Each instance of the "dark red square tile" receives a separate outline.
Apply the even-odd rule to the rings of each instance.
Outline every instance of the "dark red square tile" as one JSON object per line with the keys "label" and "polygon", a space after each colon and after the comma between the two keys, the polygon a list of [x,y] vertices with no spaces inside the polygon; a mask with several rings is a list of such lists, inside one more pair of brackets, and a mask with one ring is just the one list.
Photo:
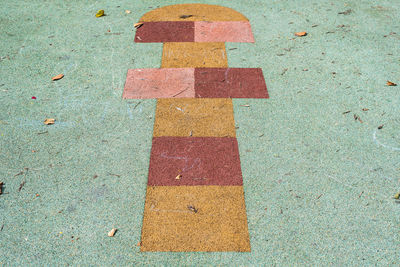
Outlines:
{"label": "dark red square tile", "polygon": [[269,98],[263,74],[261,68],[195,68],[195,96],[199,98]]}
{"label": "dark red square tile", "polygon": [[162,21],[160,22],[144,22],[136,31],[135,42],[143,43],[162,42],[194,42],[194,21]]}
{"label": "dark red square tile", "polygon": [[149,169],[148,186],[168,186],[191,185],[243,185],[238,146],[236,138],[224,137],[155,137],[153,139]]}

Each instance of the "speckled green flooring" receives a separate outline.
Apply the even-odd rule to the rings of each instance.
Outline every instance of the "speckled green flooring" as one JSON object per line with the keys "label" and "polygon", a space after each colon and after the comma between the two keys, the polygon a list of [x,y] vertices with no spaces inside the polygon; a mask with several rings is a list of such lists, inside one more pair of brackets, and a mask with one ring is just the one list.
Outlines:
{"label": "speckled green flooring", "polygon": [[[259,100],[233,100],[242,169],[252,253],[140,253],[137,244],[140,239],[148,167],[155,111],[155,100],[123,100],[121,96],[128,68],[154,68],[160,66],[162,44],[135,44],[133,23],[146,12],[159,6],[191,1],[35,1],[2,1],[0,9],[0,182],[4,183],[0,204],[0,265],[155,265],[168,266],[233,265],[250,266],[275,265],[333,265],[338,266],[397,265],[400,257],[399,240],[400,206],[392,197],[400,190],[400,88],[386,86],[387,80],[400,84],[399,64],[400,40],[400,1],[387,1],[257,1],[253,3],[238,0],[226,2],[206,1],[200,2],[228,6],[242,13],[250,19],[256,42],[252,44],[227,43],[229,67],[262,67],[271,99]],[[98,9],[105,9],[107,16],[100,18],[93,17]],[[56,118],[56,124],[47,126],[43,124],[44,118]],[[293,32],[308,31],[307,37],[295,38]],[[106,234],[114,227],[119,229],[113,239]],[[66,76],[54,83],[50,78],[60,73]]]}

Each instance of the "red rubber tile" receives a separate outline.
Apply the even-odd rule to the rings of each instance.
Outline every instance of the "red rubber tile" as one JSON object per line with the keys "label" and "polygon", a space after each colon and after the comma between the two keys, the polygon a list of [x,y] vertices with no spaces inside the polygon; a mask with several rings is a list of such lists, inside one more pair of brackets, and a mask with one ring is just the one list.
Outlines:
{"label": "red rubber tile", "polygon": [[123,98],[128,99],[141,99],[164,98],[171,98],[194,97],[194,68],[163,68],[161,69],[129,69],[127,75],[123,94]]}
{"label": "red rubber tile", "polygon": [[254,43],[254,38],[251,29],[250,23],[247,21],[220,21],[216,22],[202,21],[196,21],[194,25],[195,31],[194,38],[195,42],[249,42]]}
{"label": "red rubber tile", "polygon": [[168,186],[191,185],[243,185],[238,146],[236,138],[224,137],[154,137],[152,145],[148,181],[148,186]]}
{"label": "red rubber tile", "polygon": [[269,98],[263,74],[261,68],[195,68],[195,96],[199,98]]}
{"label": "red rubber tile", "polygon": [[160,22],[144,22],[136,31],[135,42],[143,43],[162,42],[194,42],[194,21],[162,21]]}

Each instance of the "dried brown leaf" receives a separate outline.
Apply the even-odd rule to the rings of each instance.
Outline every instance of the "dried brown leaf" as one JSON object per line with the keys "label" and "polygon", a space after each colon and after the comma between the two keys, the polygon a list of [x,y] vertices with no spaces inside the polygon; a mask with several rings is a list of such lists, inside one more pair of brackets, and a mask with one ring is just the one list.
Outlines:
{"label": "dried brown leaf", "polygon": [[297,32],[296,31],[295,36],[303,37],[301,36],[306,36],[307,34],[307,32]]}
{"label": "dried brown leaf", "polygon": [[58,74],[60,75],[57,75],[53,77],[52,78],[53,81],[59,80],[63,78],[65,76],[62,74]]}
{"label": "dried brown leaf", "polygon": [[49,125],[51,125],[55,123],[55,119],[51,118],[47,118],[46,120],[45,118],[44,124]]}
{"label": "dried brown leaf", "polygon": [[393,82],[389,81],[387,81],[386,85],[391,86],[397,86],[397,84]]}
{"label": "dried brown leaf", "polygon": [[185,19],[191,17],[193,17],[193,15],[181,15],[180,17],[181,19]]}
{"label": "dried brown leaf", "polygon": [[108,234],[109,237],[113,237],[115,234],[117,230],[116,228],[113,228]]}
{"label": "dried brown leaf", "polygon": [[144,24],[142,22],[138,22],[140,23],[135,23],[134,26],[137,30],[139,28]]}

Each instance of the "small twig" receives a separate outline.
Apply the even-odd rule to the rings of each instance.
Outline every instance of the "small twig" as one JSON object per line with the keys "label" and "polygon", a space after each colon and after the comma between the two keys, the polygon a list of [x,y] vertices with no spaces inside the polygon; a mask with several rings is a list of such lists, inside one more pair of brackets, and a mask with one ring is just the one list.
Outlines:
{"label": "small twig", "polygon": [[3,224],[0,229],[0,231],[2,231],[4,227],[4,224]]}
{"label": "small twig", "polygon": [[135,110],[137,106],[141,103],[141,101],[139,102],[134,106],[133,110]]}
{"label": "small twig", "polygon": [[22,172],[21,170],[20,172],[14,175],[14,177],[17,176],[24,174],[23,170]]}
{"label": "small twig", "polygon": [[346,114],[352,112],[349,110],[344,112],[341,114]]}
{"label": "small twig", "polygon": [[188,90],[190,88],[187,88],[174,95],[172,97],[178,96],[180,94]]}
{"label": "small twig", "polygon": [[361,197],[364,192],[363,190],[359,195],[359,199]]}
{"label": "small twig", "polygon": [[193,15],[181,15],[180,18],[185,19],[191,17],[193,17]]}
{"label": "small twig", "polygon": [[5,183],[1,182],[0,183],[0,196],[3,192],[2,193],[3,184]]}
{"label": "small twig", "polygon": [[347,11],[339,12],[338,14],[344,15],[348,15],[352,13],[353,11],[350,9],[345,10]]}
{"label": "small twig", "polygon": [[115,174],[108,172],[108,175],[119,177],[122,175],[116,174]]}
{"label": "small twig", "polygon": [[354,114],[354,119],[359,121],[360,123],[364,123],[363,122],[360,117],[361,116],[359,116],[356,114]]}
{"label": "small twig", "polygon": [[324,194],[321,194],[316,198],[317,200],[320,199],[320,197]]}
{"label": "small twig", "polygon": [[203,177],[205,178],[201,177],[199,178],[193,178],[193,180],[207,180],[207,178]]}
{"label": "small twig", "polygon": [[40,132],[36,134],[38,135],[45,134],[49,132],[47,131],[43,131],[45,132]]}
{"label": "small twig", "polygon": [[25,181],[23,181],[20,185],[18,191],[19,192],[20,192],[25,184]]}

